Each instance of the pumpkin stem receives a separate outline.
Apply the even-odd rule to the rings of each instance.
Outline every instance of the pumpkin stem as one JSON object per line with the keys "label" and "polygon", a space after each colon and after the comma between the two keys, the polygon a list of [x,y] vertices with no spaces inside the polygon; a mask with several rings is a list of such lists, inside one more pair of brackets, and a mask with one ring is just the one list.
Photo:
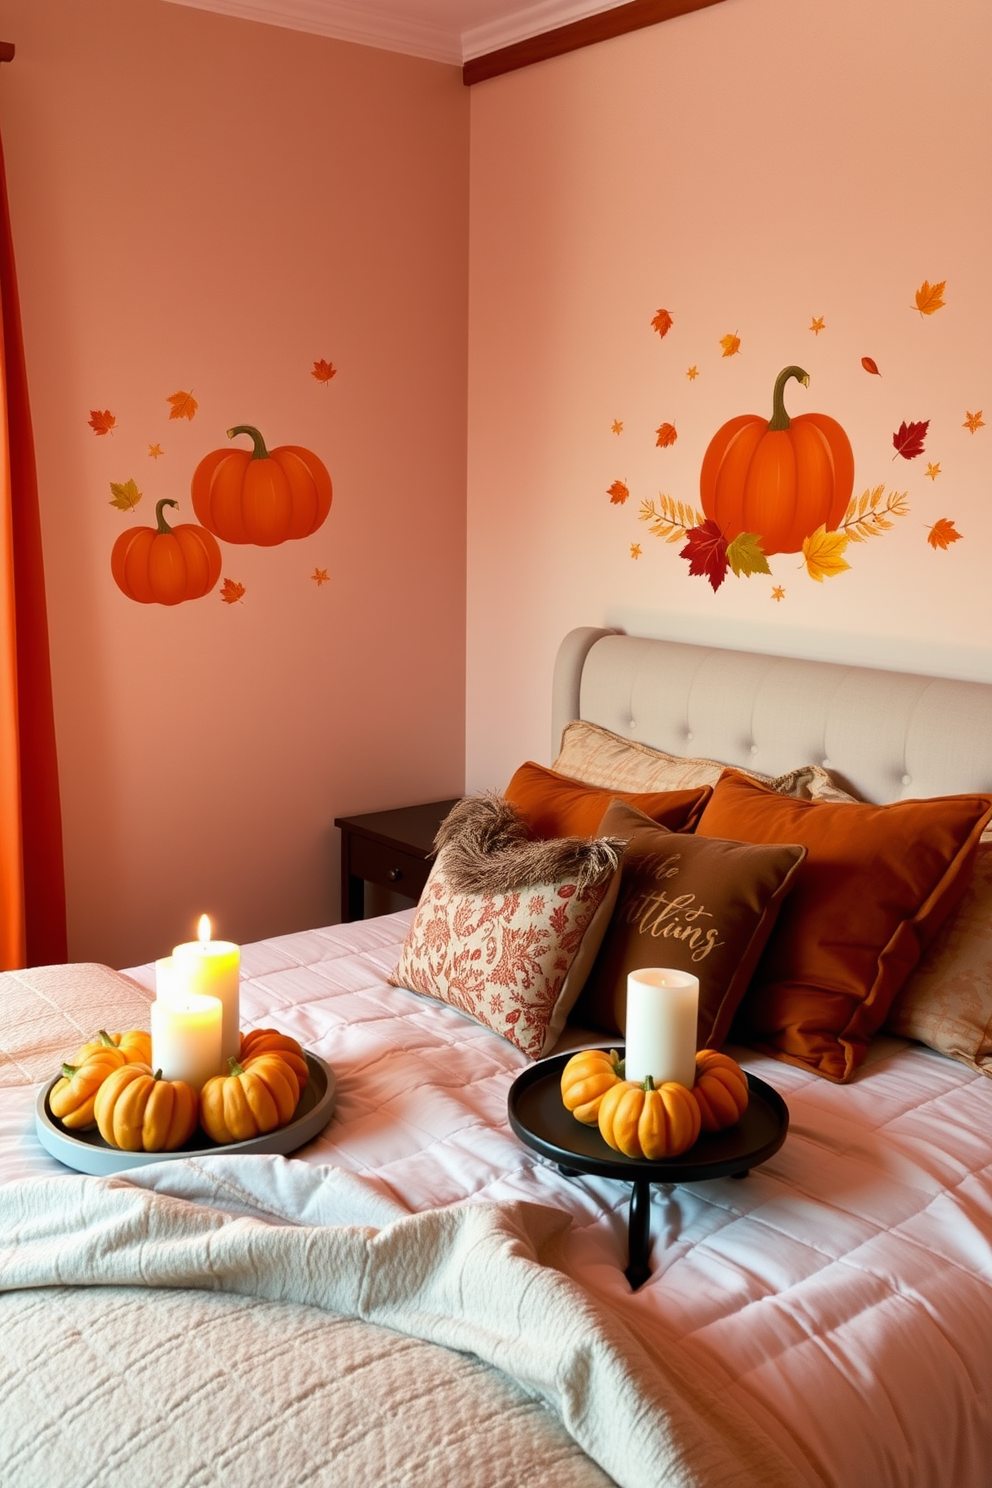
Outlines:
{"label": "pumpkin stem", "polygon": [[233,1056],[228,1058],[228,1063],[231,1076],[240,1077],[245,1073],[244,1068]]}
{"label": "pumpkin stem", "polygon": [[790,427],[791,421],[784,405],[784,390],[786,384],[792,377],[808,388],[810,375],[800,367],[793,365],[785,368],[777,377],[773,392],[773,414],[767,428],[772,431],[784,431]]}
{"label": "pumpkin stem", "polygon": [[656,1088],[654,1084],[653,1078],[650,1074],[647,1075],[642,1083],[642,1088],[646,1091],[650,1092]]}
{"label": "pumpkin stem", "polygon": [[65,1062],[62,1066],[62,1074],[64,1078],[71,1080],[77,1071],[77,1067],[72,1066]]}
{"label": "pumpkin stem", "polygon": [[117,1047],[113,1040],[105,1030],[100,1030],[98,1034],[99,1040],[104,1046]]}
{"label": "pumpkin stem", "polygon": [[170,534],[172,530],[165,520],[163,513],[163,507],[169,506],[178,508],[178,501],[171,499],[165,498],[156,503],[156,511],[157,529],[159,534]]}
{"label": "pumpkin stem", "polygon": [[232,438],[238,434],[246,434],[252,438],[254,446],[251,459],[268,459],[269,455],[262,435],[255,427],[246,425],[240,425],[227,430],[227,437]]}

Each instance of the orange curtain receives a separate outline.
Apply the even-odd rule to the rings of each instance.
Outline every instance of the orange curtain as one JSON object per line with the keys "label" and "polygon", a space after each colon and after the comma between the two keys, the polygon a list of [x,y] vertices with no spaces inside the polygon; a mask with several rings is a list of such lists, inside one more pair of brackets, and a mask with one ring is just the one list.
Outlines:
{"label": "orange curtain", "polygon": [[0,147],[0,506],[0,841],[0,971],[66,960],[66,924],[62,837],[37,480],[3,158]]}

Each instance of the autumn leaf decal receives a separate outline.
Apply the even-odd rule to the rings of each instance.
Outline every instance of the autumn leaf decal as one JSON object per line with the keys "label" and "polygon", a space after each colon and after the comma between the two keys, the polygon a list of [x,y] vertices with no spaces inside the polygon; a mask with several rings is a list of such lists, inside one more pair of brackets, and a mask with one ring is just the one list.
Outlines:
{"label": "autumn leaf decal", "polygon": [[819,332],[825,329],[825,321],[823,316],[813,317],[809,330],[818,336]]}
{"label": "autumn leaf decal", "polygon": [[640,558],[642,551],[640,543],[630,543],[630,555],[632,559],[636,559]]}
{"label": "autumn leaf decal", "polygon": [[771,597],[776,601],[782,601],[785,597],[785,589],[781,586],[774,586],[771,592]]}
{"label": "autumn leaf decal", "polygon": [[198,404],[190,392],[180,391],[168,396],[167,401],[170,405],[169,420],[177,420],[183,418],[192,421],[198,409]]}
{"label": "autumn leaf decal", "polygon": [[621,505],[626,502],[630,494],[626,483],[620,480],[615,480],[608,489],[607,493],[610,497],[611,504],[617,504]]}
{"label": "autumn leaf decal", "polygon": [[680,556],[689,560],[689,574],[696,576],[705,576],[715,592],[724,581],[728,569],[727,543],[718,525],[711,519],[707,519],[702,525],[691,528],[686,532],[687,543],[680,551]]}
{"label": "autumn leaf decal", "polygon": [[924,450],[924,442],[929,426],[929,420],[915,422],[902,422],[898,430],[893,434],[892,441],[896,454],[908,460],[918,457]]}
{"label": "autumn leaf decal", "polygon": [[852,498],[837,529],[853,542],[860,543],[893,527],[891,518],[906,515],[909,511],[906,492],[891,491],[883,501],[885,489],[884,483],[870,489],[866,489],[861,496]]}
{"label": "autumn leaf decal", "polygon": [[985,426],[985,422],[982,417],[982,410],[980,409],[975,413],[967,412],[965,421],[962,426],[968,428],[973,435],[980,428]]}
{"label": "autumn leaf decal", "polygon": [[868,356],[864,356],[861,360],[861,364],[865,371],[873,375],[880,376],[879,368],[874,359]]}
{"label": "autumn leaf decal", "polygon": [[691,365],[686,372],[686,378],[690,381],[694,381],[699,376],[698,367],[695,365]]}
{"label": "autumn leaf decal", "polygon": [[106,435],[112,432],[116,424],[116,417],[108,410],[103,411],[91,410],[88,424],[98,436]]}
{"label": "autumn leaf decal", "polygon": [[649,531],[669,543],[683,540],[693,527],[701,527],[707,521],[704,513],[663,493],[659,493],[658,508],[653,501],[643,500],[638,519],[650,523]]}
{"label": "autumn leaf decal", "polygon": [[728,563],[737,577],[748,577],[755,573],[770,574],[771,570],[761,546],[761,540],[758,534],[742,532],[727,546],[726,555]]}
{"label": "autumn leaf decal", "polygon": [[937,477],[941,472],[940,462],[928,463],[926,472],[926,476],[935,481]]}
{"label": "autumn leaf decal", "polygon": [[310,576],[319,588],[325,583],[329,581],[329,575],[327,570],[315,567],[314,573]]}
{"label": "autumn leaf decal", "polygon": [[156,460],[162,456],[164,452],[161,446],[157,443],[148,445],[148,454],[150,458],[156,459]]}
{"label": "autumn leaf decal", "polygon": [[615,435],[621,434],[623,429],[623,421],[616,419],[614,419],[611,424],[611,432]]}
{"label": "autumn leaf decal", "polygon": [[678,438],[675,426],[671,423],[665,422],[656,430],[656,446],[664,448],[674,444]]}
{"label": "autumn leaf decal", "polygon": [[954,542],[960,540],[963,535],[957,531],[951,519],[941,518],[929,528],[927,541],[933,549],[946,549]]}
{"label": "autumn leaf decal", "polygon": [[323,359],[314,361],[311,374],[317,381],[326,384],[336,375],[337,369],[329,362]]}
{"label": "autumn leaf decal", "polygon": [[219,592],[220,598],[227,604],[231,605],[241,600],[246,591],[244,584],[229,578],[225,578]]}
{"label": "autumn leaf decal", "polygon": [[739,337],[735,334],[729,334],[724,336],[720,340],[720,344],[722,348],[722,354],[724,358],[732,356],[739,353],[741,342]]}
{"label": "autumn leaf decal", "polygon": [[658,332],[660,338],[664,338],[673,325],[673,318],[669,311],[665,309],[659,309],[651,322],[652,328]]}
{"label": "autumn leaf decal", "polygon": [[915,294],[915,301],[916,307],[922,315],[931,315],[945,305],[943,295],[946,285],[946,281],[941,281],[931,286],[925,279]]}
{"label": "autumn leaf decal", "polygon": [[112,494],[110,505],[123,511],[133,511],[142,498],[142,494],[133,478],[124,483],[110,482],[110,487]]}
{"label": "autumn leaf decal", "polygon": [[803,540],[802,551],[807,571],[811,578],[821,583],[824,578],[834,577],[851,567],[842,556],[849,540],[846,534],[835,532],[828,532],[823,524],[812,534]]}

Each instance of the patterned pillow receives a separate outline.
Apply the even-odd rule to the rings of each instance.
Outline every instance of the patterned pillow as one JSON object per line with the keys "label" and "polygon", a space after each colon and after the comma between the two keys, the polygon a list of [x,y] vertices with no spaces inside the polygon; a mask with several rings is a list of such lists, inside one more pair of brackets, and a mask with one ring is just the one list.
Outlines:
{"label": "patterned pillow", "polygon": [[478,1020],[534,1058],[547,1054],[558,1039],[602,941],[618,891],[622,841],[610,838],[535,840],[514,807],[498,796],[482,796],[461,801],[442,825],[436,840],[437,856],[390,982],[447,1004]]}
{"label": "patterned pillow", "polygon": [[[588,784],[622,792],[673,791],[715,785],[726,768],[724,764],[708,759],[678,756],[623,737],[586,720],[574,720],[563,729],[561,748],[552,768],[561,774]],[[812,763],[775,778],[741,768],[739,773],[770,786],[779,793],[797,798],[839,803],[851,803],[857,799],[836,785],[825,769]]]}
{"label": "patterned pillow", "polygon": [[959,906],[939,932],[889,1012],[885,1031],[918,1041],[985,1074],[992,1077],[992,843],[983,841],[977,853],[973,875]]}

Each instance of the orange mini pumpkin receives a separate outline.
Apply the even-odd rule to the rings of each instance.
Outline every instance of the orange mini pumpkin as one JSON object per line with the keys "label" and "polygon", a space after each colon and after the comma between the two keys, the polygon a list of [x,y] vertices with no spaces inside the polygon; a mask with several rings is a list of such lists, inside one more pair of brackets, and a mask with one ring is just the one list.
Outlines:
{"label": "orange mini pumpkin", "polygon": [[298,1101],[299,1089],[293,1069],[276,1054],[259,1054],[247,1068],[232,1058],[228,1061],[230,1074],[216,1076],[207,1081],[200,1094],[200,1123],[210,1138],[222,1145],[248,1140],[286,1125],[292,1117]]}
{"label": "orange mini pumpkin", "polygon": [[251,452],[238,447],[212,451],[199,462],[192,477],[191,491],[194,510],[201,523],[225,542],[269,546],[309,536],[320,527],[328,515],[333,497],[330,473],[316,454],[302,447],[287,445],[268,450],[260,432],[252,426],[242,425],[227,430],[228,438],[245,433],[254,441]]}
{"label": "orange mini pumpkin", "polygon": [[715,1050],[707,1049],[696,1052],[696,1078],[691,1092],[699,1107],[702,1131],[714,1132],[734,1124],[746,1111],[749,1099],[749,1088],[746,1074],[732,1057]]}
{"label": "orange mini pumpkin", "polygon": [[291,1067],[296,1077],[300,1094],[306,1086],[309,1078],[309,1070],[303,1048],[299,1042],[290,1036],[270,1028],[261,1028],[240,1034],[239,1062],[243,1068],[250,1068],[253,1061],[263,1054],[273,1054],[280,1058]]}
{"label": "orange mini pumpkin", "polygon": [[624,1077],[624,1065],[616,1050],[605,1051],[596,1049],[579,1051],[568,1060],[562,1072],[560,1084],[563,1105],[582,1123],[593,1126],[597,1125],[599,1110],[603,1097],[609,1089]]}
{"label": "orange mini pumpkin", "polygon": [[111,556],[111,569],[115,581],[126,597],[141,603],[157,603],[170,606],[206,595],[216,584],[221,572],[222,556],[214,536],[204,528],[191,524],[181,524],[171,529],[162,514],[165,506],[177,507],[179,502],[166,498],[156,504],[157,528],[141,527],[122,533],[115,542]]}
{"label": "orange mini pumpkin", "polygon": [[705,451],[700,477],[702,512],[719,526],[728,543],[743,532],[758,534],[764,554],[799,552],[805,539],[822,526],[833,531],[842,519],[851,497],[854,480],[854,456],[848,436],[841,425],[830,416],[814,412],[790,418],[784,407],[784,387],[791,377],[808,387],[809,375],[798,366],[785,367],[774,384],[772,418],[768,422],[761,415],[740,415],[722,425]]}
{"label": "orange mini pumpkin", "polygon": [[176,1151],[192,1135],[197,1126],[198,1100],[196,1091],[187,1082],[163,1080],[160,1071],[154,1073],[146,1066],[126,1064],[109,1075],[97,1092],[94,1110],[100,1134],[109,1145],[124,1151],[141,1152]]}
{"label": "orange mini pumpkin", "polygon": [[656,1160],[677,1156],[693,1145],[700,1133],[700,1110],[690,1091],[684,1086],[675,1082],[666,1082],[657,1087],[649,1075],[643,1083],[619,1081],[606,1091],[599,1106],[598,1123],[600,1134],[609,1146],[629,1157]]}
{"label": "orange mini pumpkin", "polygon": [[83,1057],[77,1057],[75,1062],[63,1064],[61,1076],[52,1087],[48,1099],[49,1109],[65,1128],[72,1130],[86,1130],[96,1124],[95,1103],[99,1090],[112,1073],[119,1069],[128,1067],[124,1053],[112,1044],[93,1049],[80,1051]]}
{"label": "orange mini pumpkin", "polygon": [[109,1034],[104,1030],[100,1030],[98,1034],[81,1047],[70,1063],[77,1066],[91,1053],[104,1048],[118,1048],[123,1055],[127,1063],[137,1063],[150,1066],[152,1057],[150,1032],[140,1030],[129,1030],[122,1033]]}

